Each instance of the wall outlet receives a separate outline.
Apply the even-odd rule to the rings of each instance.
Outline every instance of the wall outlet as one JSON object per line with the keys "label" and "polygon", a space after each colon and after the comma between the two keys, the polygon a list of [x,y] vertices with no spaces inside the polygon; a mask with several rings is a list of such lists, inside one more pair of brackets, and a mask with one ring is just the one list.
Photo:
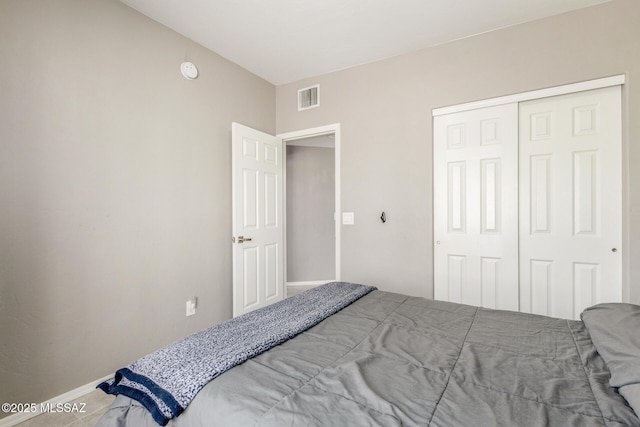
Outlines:
{"label": "wall outlet", "polygon": [[196,312],[197,301],[197,297],[192,297],[191,299],[186,302],[186,316],[191,316],[195,314]]}

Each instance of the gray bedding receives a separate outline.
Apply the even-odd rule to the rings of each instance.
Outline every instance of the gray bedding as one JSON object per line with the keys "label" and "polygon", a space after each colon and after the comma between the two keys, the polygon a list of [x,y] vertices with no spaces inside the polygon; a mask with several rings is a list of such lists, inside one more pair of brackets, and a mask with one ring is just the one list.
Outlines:
{"label": "gray bedding", "polygon": [[159,425],[165,426],[169,420],[180,415],[204,386],[228,370],[282,343],[315,325],[375,289],[375,287],[343,282],[332,282],[234,318],[184,338],[135,361],[127,367],[118,370],[113,378],[98,385],[100,389],[111,394],[129,396],[144,405]]}
{"label": "gray bedding", "polygon": [[[492,310],[374,291],[296,337],[224,373],[203,388],[182,415],[171,420],[168,425],[178,427],[215,426],[532,426],[640,426],[640,421],[622,397],[609,384],[610,374],[594,347],[583,323],[527,314]],[[98,427],[131,426],[158,426],[145,408],[126,397],[118,396],[111,408],[99,422]]]}

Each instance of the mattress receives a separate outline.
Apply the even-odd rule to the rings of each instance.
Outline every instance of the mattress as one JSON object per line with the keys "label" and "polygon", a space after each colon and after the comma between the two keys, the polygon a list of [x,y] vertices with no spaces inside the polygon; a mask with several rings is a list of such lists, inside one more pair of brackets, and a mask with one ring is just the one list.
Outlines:
{"label": "mattress", "polygon": [[[582,322],[514,312],[487,309],[414,297],[375,290],[293,338],[230,369],[204,386],[181,415],[170,420],[168,425],[177,427],[212,426],[578,426],[640,426],[640,421],[625,399],[610,384],[611,372],[593,343],[587,326]],[[132,426],[141,427],[158,425],[143,406],[128,397],[119,396],[98,423],[99,427]]]}

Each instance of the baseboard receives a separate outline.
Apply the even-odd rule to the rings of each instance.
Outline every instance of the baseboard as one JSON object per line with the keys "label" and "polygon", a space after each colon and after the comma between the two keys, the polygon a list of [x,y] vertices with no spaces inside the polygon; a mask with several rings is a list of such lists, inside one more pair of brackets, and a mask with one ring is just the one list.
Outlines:
{"label": "baseboard", "polygon": [[58,404],[67,403],[79,398],[95,390],[97,385],[113,377],[113,375],[109,375],[100,379],[96,380],[41,403],[36,404],[37,411],[28,413],[23,412],[14,414],[4,418],[0,419],[0,427],[12,427],[36,416],[41,414],[40,409],[42,406],[49,407],[54,406]]}

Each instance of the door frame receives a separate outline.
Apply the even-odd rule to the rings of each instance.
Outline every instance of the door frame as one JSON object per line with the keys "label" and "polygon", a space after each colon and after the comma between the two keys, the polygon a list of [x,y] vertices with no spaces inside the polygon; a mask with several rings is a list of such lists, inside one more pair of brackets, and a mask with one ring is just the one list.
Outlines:
{"label": "door frame", "polygon": [[[285,160],[283,166],[283,199],[284,245],[284,269],[283,273],[285,289],[287,286],[287,237],[286,194],[287,165],[286,162],[286,146],[297,140],[318,136],[334,134],[335,138],[334,156],[335,166],[335,209],[334,213],[335,231],[335,278],[331,279],[337,281],[341,280],[341,224],[339,220],[341,209],[341,189],[340,170],[341,158],[340,151],[341,145],[340,124],[336,123],[327,125],[279,134],[275,135],[283,140],[283,156]],[[296,282],[295,285],[317,285],[325,282],[305,282]]]}
{"label": "door frame", "polygon": [[[548,97],[613,86],[621,86],[622,103],[621,110],[622,131],[621,138],[622,162],[621,166],[622,184],[622,231],[622,264],[621,268],[622,278],[622,302],[629,302],[631,293],[630,284],[630,258],[629,254],[630,242],[630,209],[629,172],[629,151],[628,132],[625,124],[628,118],[628,112],[626,86],[626,74],[620,74],[607,77],[552,87],[482,100],[432,109],[432,117],[481,108],[515,102],[521,102]],[[434,231],[432,222],[432,237]],[[432,257],[432,262],[436,261]],[[432,283],[432,287],[436,284]]]}

